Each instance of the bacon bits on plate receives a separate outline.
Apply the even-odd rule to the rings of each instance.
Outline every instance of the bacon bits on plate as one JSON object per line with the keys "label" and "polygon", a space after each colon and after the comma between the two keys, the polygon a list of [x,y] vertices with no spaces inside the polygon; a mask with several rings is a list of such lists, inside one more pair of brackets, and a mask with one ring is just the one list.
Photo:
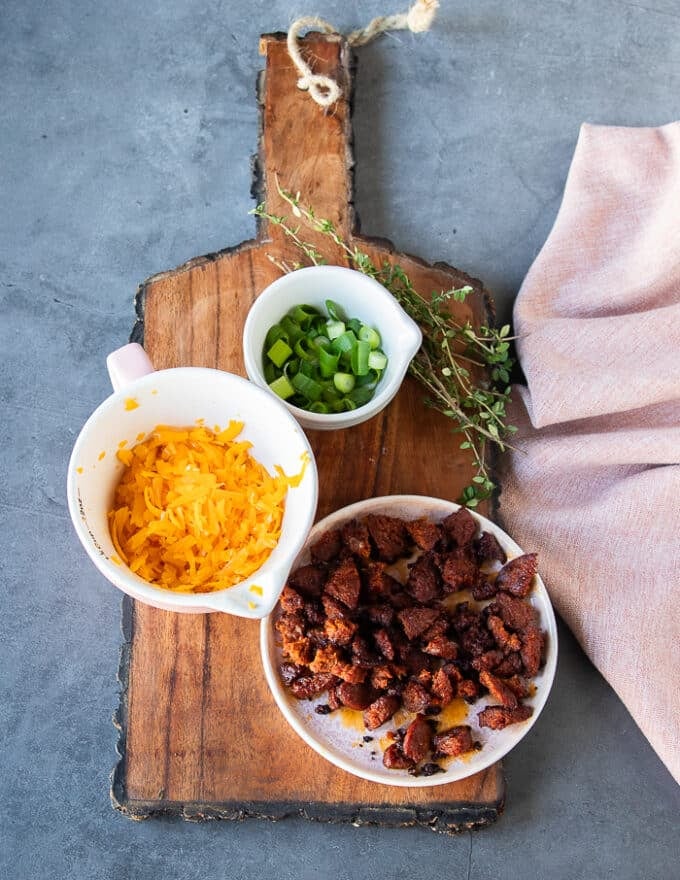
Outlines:
{"label": "bacon bits on plate", "polygon": [[263,627],[263,653],[274,695],[290,722],[318,752],[331,745],[329,759],[362,776],[391,784],[438,784],[468,775],[496,760],[523,736],[545,701],[554,671],[556,647],[554,620],[547,596],[537,574],[537,554],[523,554],[503,532],[484,518],[448,502],[412,496],[368,500],[336,513],[315,527],[283,590],[276,612]]}

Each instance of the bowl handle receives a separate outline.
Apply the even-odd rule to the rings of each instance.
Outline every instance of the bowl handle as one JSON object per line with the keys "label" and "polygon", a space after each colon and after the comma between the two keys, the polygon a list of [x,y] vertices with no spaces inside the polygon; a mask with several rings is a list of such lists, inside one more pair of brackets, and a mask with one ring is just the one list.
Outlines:
{"label": "bowl handle", "polygon": [[137,343],[130,343],[109,354],[106,361],[107,368],[114,391],[119,391],[134,380],[155,371],[154,367],[142,346]]}

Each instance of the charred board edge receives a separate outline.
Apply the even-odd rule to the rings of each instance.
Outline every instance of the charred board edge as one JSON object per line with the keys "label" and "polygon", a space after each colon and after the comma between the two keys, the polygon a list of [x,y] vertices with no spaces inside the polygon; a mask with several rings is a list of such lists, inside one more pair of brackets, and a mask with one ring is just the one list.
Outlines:
{"label": "charred board edge", "polygon": [[120,650],[117,680],[120,688],[118,705],[112,717],[112,722],[118,733],[116,748],[118,759],[110,775],[110,798],[114,808],[128,815],[126,805],[127,801],[126,788],[128,712],[129,704],[129,683],[132,641],[134,633],[134,602],[129,596],[124,595],[121,605],[121,629],[123,640]]}
{"label": "charred board edge", "polygon": [[293,818],[330,824],[350,824],[356,827],[368,826],[420,828],[443,834],[455,834],[484,827],[494,823],[504,810],[504,794],[498,802],[473,806],[468,803],[437,803],[421,808],[381,805],[358,807],[346,804],[302,804],[293,802],[265,803],[260,802],[242,803],[223,802],[207,806],[203,804],[160,801],[134,801],[123,798],[113,802],[116,809],[128,818],[138,821],[162,816],[196,822],[212,820],[225,821],[241,821],[249,819],[276,821]]}

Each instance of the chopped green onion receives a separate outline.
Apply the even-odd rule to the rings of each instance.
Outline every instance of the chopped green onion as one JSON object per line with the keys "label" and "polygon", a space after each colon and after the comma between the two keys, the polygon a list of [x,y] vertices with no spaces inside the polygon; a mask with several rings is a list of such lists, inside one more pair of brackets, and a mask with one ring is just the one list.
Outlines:
{"label": "chopped green onion", "polygon": [[297,341],[294,348],[295,353],[303,360],[311,360],[315,357],[315,353],[310,350],[310,341],[303,337]]}
{"label": "chopped green onion", "polygon": [[356,382],[355,378],[351,373],[336,372],[333,378],[333,382],[337,390],[344,394],[347,394],[353,390]]}
{"label": "chopped green onion", "polygon": [[312,324],[313,319],[320,314],[314,307],[306,305],[300,305],[293,308],[289,313],[292,320],[296,321],[301,328],[306,331]]}
{"label": "chopped green onion", "polygon": [[283,339],[283,341],[287,343],[289,342],[289,338],[283,327],[279,324],[276,324],[271,327],[267,333],[264,345],[266,351],[279,339]]}
{"label": "chopped green onion", "polygon": [[278,376],[277,369],[271,361],[266,361],[264,365],[264,377],[267,384],[271,384]]}
{"label": "chopped green onion", "polygon": [[325,302],[326,309],[331,320],[338,321],[344,321],[345,319],[344,313],[340,305],[332,300],[328,299]]}
{"label": "chopped green onion", "polygon": [[369,369],[369,372],[364,376],[357,377],[357,386],[364,387],[368,387],[374,390],[378,383],[381,375],[380,371]]}
{"label": "chopped green onion", "polygon": [[374,389],[365,386],[363,387],[356,387],[349,393],[349,397],[357,406],[361,406],[370,401],[374,395]]}
{"label": "chopped green onion", "polygon": [[362,341],[357,341],[356,345],[352,348],[350,357],[351,369],[355,376],[364,376],[368,374],[369,370],[369,363],[370,347],[368,342]]}
{"label": "chopped green onion", "polygon": [[341,354],[346,353],[350,353],[354,346],[356,345],[357,341],[355,334],[350,330],[344,332],[332,341],[332,349]]}
{"label": "chopped green onion", "polygon": [[326,322],[326,329],[329,340],[333,341],[345,332],[345,323],[342,321],[330,320]]}
{"label": "chopped green onion", "polygon": [[387,357],[382,351],[377,350],[371,351],[368,357],[368,365],[371,369],[378,370],[383,370],[387,364]]}
{"label": "chopped green onion", "polygon": [[331,378],[337,372],[339,360],[339,355],[328,352],[324,348],[319,348],[318,354],[320,374],[324,378]]}
{"label": "chopped green onion", "polygon": [[312,402],[317,401],[321,396],[323,389],[322,385],[313,379],[299,372],[292,379],[292,384],[295,390]]}
{"label": "chopped green onion", "polygon": [[361,325],[358,334],[359,340],[367,342],[372,350],[379,348],[381,343],[381,338],[379,333],[371,327],[366,325]]}
{"label": "chopped green onion", "polygon": [[285,400],[292,396],[295,392],[295,390],[285,375],[282,375],[269,384],[269,388],[278,396],[282,399]]}
{"label": "chopped green onion", "polygon": [[300,365],[300,359],[292,359],[287,361],[283,368],[283,374],[287,376],[290,380],[299,371]]}
{"label": "chopped green onion", "polygon": [[281,368],[293,352],[290,346],[280,338],[267,350],[267,356],[274,365]]}
{"label": "chopped green onion", "polygon": [[301,359],[299,363],[299,368],[298,372],[309,378],[316,378],[316,374],[317,372],[315,363],[310,360],[305,360]]}
{"label": "chopped green onion", "polygon": [[289,343],[293,346],[304,334],[303,330],[299,327],[300,326],[287,315],[282,318],[280,323],[283,328],[289,337]]}
{"label": "chopped green onion", "polygon": [[327,317],[319,308],[306,304],[296,305],[267,331],[264,347],[263,374],[270,389],[282,399],[309,411],[321,414],[348,412],[364,405],[372,398],[387,364],[387,357],[381,349],[381,338],[379,332],[355,317],[347,318],[339,304],[331,300],[326,300]]}

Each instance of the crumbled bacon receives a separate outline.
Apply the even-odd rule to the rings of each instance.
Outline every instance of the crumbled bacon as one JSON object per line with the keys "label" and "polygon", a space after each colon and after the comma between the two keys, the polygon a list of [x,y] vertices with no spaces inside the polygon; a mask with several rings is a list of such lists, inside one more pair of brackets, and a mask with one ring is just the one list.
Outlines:
{"label": "crumbled bacon", "polygon": [[342,561],[328,578],[324,588],[325,593],[341,602],[348,608],[353,610],[357,607],[361,587],[361,583],[358,570],[354,561],[348,558]]}
{"label": "crumbled bacon", "polygon": [[389,769],[408,769],[413,767],[414,762],[404,754],[401,746],[397,743],[392,743],[385,751],[383,755],[383,765]]}
{"label": "crumbled bacon", "polygon": [[502,679],[498,678],[488,671],[482,671],[479,676],[480,683],[488,690],[492,698],[502,705],[509,708],[516,708],[518,701],[516,694]]}
{"label": "crumbled bacon", "polygon": [[337,530],[333,530],[323,533],[321,536],[310,548],[310,555],[313,562],[330,562],[338,556],[342,547],[342,534]]}
{"label": "crumbled bacon", "polygon": [[432,555],[424,554],[417,559],[410,567],[406,588],[407,592],[417,601],[421,603],[428,603],[439,597],[441,593],[441,577]]}
{"label": "crumbled bacon", "polygon": [[353,520],[346,524],[342,529],[342,541],[349,552],[354,555],[367,560],[371,555],[371,547],[368,529],[365,522],[361,521]]}
{"label": "crumbled bacon", "polygon": [[367,730],[374,730],[386,723],[393,716],[400,706],[400,700],[397,696],[384,695],[375,700],[365,711],[363,716],[364,724]]}
{"label": "crumbled bacon", "polygon": [[521,632],[530,626],[536,623],[538,618],[538,612],[531,604],[509,594],[501,592],[489,608],[493,609],[493,613],[501,617],[506,626],[515,631]]}
{"label": "crumbled bacon", "polygon": [[326,572],[321,568],[315,565],[306,565],[299,568],[290,576],[289,581],[293,588],[308,596],[319,596],[326,579]]}
{"label": "crumbled bacon", "polygon": [[426,518],[421,518],[413,521],[409,521],[405,523],[407,531],[412,538],[417,547],[424,551],[429,551],[433,549],[441,538],[441,529],[439,525],[434,523]]}
{"label": "crumbled bacon", "polygon": [[358,684],[354,684],[347,682],[343,682],[336,687],[335,692],[341,703],[349,708],[356,710],[363,710],[368,708],[372,701],[372,695],[370,687],[362,683]]}
{"label": "crumbled bacon", "polygon": [[[454,757],[478,747],[465,724],[433,734],[432,719],[456,698],[472,703],[487,693],[494,704],[479,712],[479,724],[496,730],[529,718],[533,709],[522,702],[534,692],[530,679],[541,669],[545,635],[540,629],[538,612],[525,598],[531,588],[536,570],[536,554],[526,554],[508,562],[495,537],[487,532],[478,537],[477,520],[466,510],[459,510],[438,524],[425,519],[408,522],[381,514],[351,521],[321,535],[310,549],[311,562],[292,572],[282,593],[274,625],[281,642],[283,660],[279,669],[283,683],[298,700],[311,700],[327,695],[317,708],[321,716],[345,707],[361,711],[367,731],[386,725],[400,708],[416,717],[397,731],[390,731],[393,740],[383,757],[384,766],[424,776],[441,769],[436,761],[444,756]],[[469,587],[475,602],[451,603],[450,594]],[[495,561],[506,562],[497,576],[479,566]],[[406,571],[404,584],[395,578],[396,571]]]}
{"label": "crumbled bacon", "polygon": [[500,730],[512,724],[521,722],[527,720],[533,713],[532,707],[525,704],[520,704],[514,708],[509,708],[502,706],[489,706],[480,712],[478,714],[479,723],[481,727],[488,727],[495,730]]}
{"label": "crumbled bacon", "polygon": [[450,728],[434,736],[433,744],[435,756],[451,756],[456,757],[472,750],[475,746],[472,737],[472,732],[470,727],[466,725],[462,725]]}
{"label": "crumbled bacon", "polygon": [[531,553],[516,558],[506,563],[499,573],[496,582],[498,589],[522,598],[528,595],[532,587],[533,579],[537,570],[537,554]]}
{"label": "crumbled bacon", "polygon": [[404,630],[406,637],[411,641],[424,633],[437,619],[441,614],[440,610],[434,608],[422,606],[414,606],[401,610],[397,616]]}
{"label": "crumbled bacon", "polygon": [[388,562],[394,562],[400,557],[406,554],[409,548],[409,536],[403,520],[398,518],[384,515],[371,514],[366,517],[366,523],[379,559]]}
{"label": "crumbled bacon", "polygon": [[488,628],[493,635],[498,646],[505,651],[517,651],[521,648],[521,643],[517,634],[509,632],[505,626],[501,618],[494,615],[489,615],[487,619],[487,624]]}
{"label": "crumbled bacon", "polygon": [[416,717],[408,727],[405,733],[402,747],[404,754],[416,764],[423,760],[430,751],[432,744],[432,729],[425,716],[417,713]]}
{"label": "crumbled bacon", "polygon": [[540,669],[544,638],[542,632],[535,624],[531,624],[523,632],[521,636],[522,643],[521,645],[520,654],[525,670],[527,676],[532,677],[536,675]]}
{"label": "crumbled bacon", "polygon": [[441,572],[444,587],[447,592],[456,592],[463,589],[475,587],[479,579],[479,570],[477,564],[470,558],[460,554],[455,550],[443,557],[443,563]]}
{"label": "crumbled bacon", "polygon": [[442,526],[447,536],[455,547],[464,547],[471,543],[475,536],[478,528],[477,522],[467,508],[461,508],[447,517],[442,521]]}
{"label": "crumbled bacon", "polygon": [[499,561],[504,564],[507,560],[507,556],[497,539],[492,533],[483,532],[481,536],[477,541],[475,546],[477,557],[480,563],[495,561]]}

